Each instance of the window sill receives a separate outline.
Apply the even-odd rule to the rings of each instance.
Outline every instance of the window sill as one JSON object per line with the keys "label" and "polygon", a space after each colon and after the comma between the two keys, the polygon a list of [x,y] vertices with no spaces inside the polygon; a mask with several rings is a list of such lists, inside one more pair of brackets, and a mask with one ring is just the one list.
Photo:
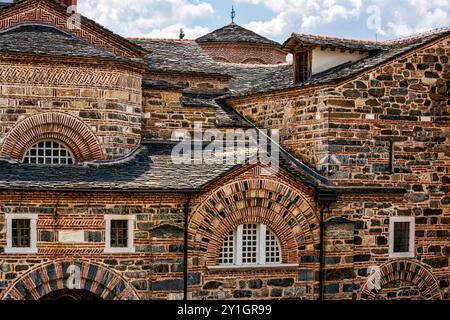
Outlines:
{"label": "window sill", "polygon": [[257,270],[278,269],[294,269],[299,267],[299,265],[297,264],[270,264],[266,265],[223,265],[207,266],[207,270],[208,269],[212,271],[223,271],[244,270]]}
{"label": "window sill", "polygon": [[109,249],[104,249],[104,253],[107,254],[119,254],[134,253],[136,252],[135,248],[107,248]]}
{"label": "window sill", "polygon": [[4,249],[4,253],[7,254],[37,254],[38,252],[37,248],[21,248],[9,247],[5,247]]}
{"label": "window sill", "polygon": [[406,258],[415,258],[415,257],[414,253],[391,253],[390,255],[389,253],[389,258],[393,259]]}

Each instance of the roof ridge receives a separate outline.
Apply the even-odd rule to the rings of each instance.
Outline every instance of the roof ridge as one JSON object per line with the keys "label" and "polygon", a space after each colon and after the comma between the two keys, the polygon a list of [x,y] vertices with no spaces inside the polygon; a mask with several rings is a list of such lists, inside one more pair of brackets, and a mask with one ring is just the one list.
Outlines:
{"label": "roof ridge", "polygon": [[437,28],[424,32],[404,37],[388,40],[378,41],[359,39],[350,38],[333,36],[325,36],[317,34],[302,33],[294,32],[292,36],[297,36],[306,37],[323,40],[334,40],[354,43],[363,44],[397,44],[415,40],[422,38],[422,37],[434,35],[446,31],[450,31],[450,27],[444,27],[440,28]]}
{"label": "roof ridge", "polygon": [[195,42],[195,39],[184,39],[170,38],[166,38],[140,37],[125,37],[125,39],[132,40],[140,40],[159,41],[164,41],[171,42],[169,41],[178,42]]}

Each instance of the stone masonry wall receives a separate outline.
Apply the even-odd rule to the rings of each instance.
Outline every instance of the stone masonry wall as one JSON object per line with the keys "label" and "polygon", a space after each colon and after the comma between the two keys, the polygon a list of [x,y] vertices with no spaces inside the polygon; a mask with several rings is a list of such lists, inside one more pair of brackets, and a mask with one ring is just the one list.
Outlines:
{"label": "stone masonry wall", "polygon": [[[126,155],[139,145],[141,136],[141,71],[109,63],[99,63],[93,64],[57,59],[53,61],[41,60],[29,60],[25,58],[9,57],[3,56],[0,62],[1,87],[0,112],[0,149],[9,132],[19,123],[31,116],[47,112],[60,112],[74,116],[88,126],[95,135],[103,151],[103,158],[118,158]],[[29,136],[30,141],[37,137]],[[24,132],[25,136],[32,133]]]}
{"label": "stone masonry wall", "polygon": [[[94,263],[122,277],[135,292],[140,299],[170,298],[170,294],[179,294],[183,292],[183,228],[185,196],[179,195],[169,195],[70,193],[45,193],[41,192],[29,193],[2,191],[0,195],[0,298],[12,284],[29,272],[47,263],[64,259]],[[32,213],[39,214],[38,227],[38,254],[4,254],[3,249],[6,244],[5,213]],[[136,215],[134,238],[136,253],[122,254],[104,254],[105,226],[104,217],[110,214]],[[81,229],[84,233],[84,242],[75,244],[59,242],[58,237],[59,231],[75,231]]]}
{"label": "stone masonry wall", "polygon": [[[354,249],[343,254],[340,259],[328,260],[327,269],[344,269],[330,277],[327,270],[325,293],[328,298],[340,298],[352,294],[354,299],[448,298],[448,291],[450,275],[448,245],[450,237],[450,210],[449,181],[450,165],[449,128],[450,44],[447,38],[396,60],[334,88],[316,88],[309,91],[279,93],[269,97],[262,96],[232,101],[232,106],[262,127],[281,129],[281,140],[284,147],[341,186],[394,186],[406,188],[407,194],[394,197],[362,195],[343,197],[332,208],[331,218],[341,216],[354,223]],[[416,220],[415,258],[391,259],[388,255],[388,236],[389,218],[395,216],[413,216]],[[376,296],[367,289],[367,269],[370,265],[381,267],[384,285]],[[394,146],[393,173],[389,172],[389,146],[391,140]],[[350,234],[351,226],[344,221],[340,223],[343,234]],[[354,273],[347,264],[352,258],[354,262]],[[400,280],[390,281],[408,276],[409,281]],[[430,280],[417,282],[424,277]],[[334,265],[329,261],[339,261]],[[423,291],[424,286],[430,289]]]}
{"label": "stone masonry wall", "polygon": [[[199,283],[189,283],[189,294],[194,300],[215,299],[317,299],[318,293],[319,247],[319,226],[316,209],[313,198],[314,194],[310,188],[300,183],[281,170],[274,176],[261,175],[261,167],[241,168],[211,187],[210,191],[196,200],[196,205],[191,214],[189,225],[189,239],[190,243],[189,264],[190,274],[198,274]],[[241,223],[265,223],[276,235],[280,242],[283,266],[272,267],[218,268],[220,248],[226,235]]]}

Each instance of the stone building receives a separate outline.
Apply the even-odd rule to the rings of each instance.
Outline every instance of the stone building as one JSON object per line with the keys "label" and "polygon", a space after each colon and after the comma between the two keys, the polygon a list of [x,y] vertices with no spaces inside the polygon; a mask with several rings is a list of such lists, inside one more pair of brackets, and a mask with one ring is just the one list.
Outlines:
{"label": "stone building", "polygon": [[[75,1],[25,0],[0,8],[0,300],[71,299],[437,299],[449,299],[450,217],[449,173],[450,29],[446,28],[395,41],[375,42],[341,39],[294,33],[283,45],[262,42],[234,24],[195,41],[181,40],[126,39],[65,7]],[[236,164],[195,162],[181,164],[173,160],[174,130],[195,134],[200,124],[205,131],[280,129],[279,170],[273,170],[261,161]],[[256,48],[249,62],[232,60],[244,46]],[[293,54],[293,65],[280,63],[287,53]],[[230,155],[238,156],[242,150],[236,147]]]}

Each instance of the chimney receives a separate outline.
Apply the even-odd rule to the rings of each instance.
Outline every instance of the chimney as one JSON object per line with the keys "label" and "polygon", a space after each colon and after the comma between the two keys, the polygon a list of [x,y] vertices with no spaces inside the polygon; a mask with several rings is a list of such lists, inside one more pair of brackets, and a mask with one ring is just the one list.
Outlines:
{"label": "chimney", "polygon": [[57,2],[58,2],[62,5],[66,7],[70,7],[72,10],[72,11],[76,11],[77,1],[78,0],[57,0]]}

